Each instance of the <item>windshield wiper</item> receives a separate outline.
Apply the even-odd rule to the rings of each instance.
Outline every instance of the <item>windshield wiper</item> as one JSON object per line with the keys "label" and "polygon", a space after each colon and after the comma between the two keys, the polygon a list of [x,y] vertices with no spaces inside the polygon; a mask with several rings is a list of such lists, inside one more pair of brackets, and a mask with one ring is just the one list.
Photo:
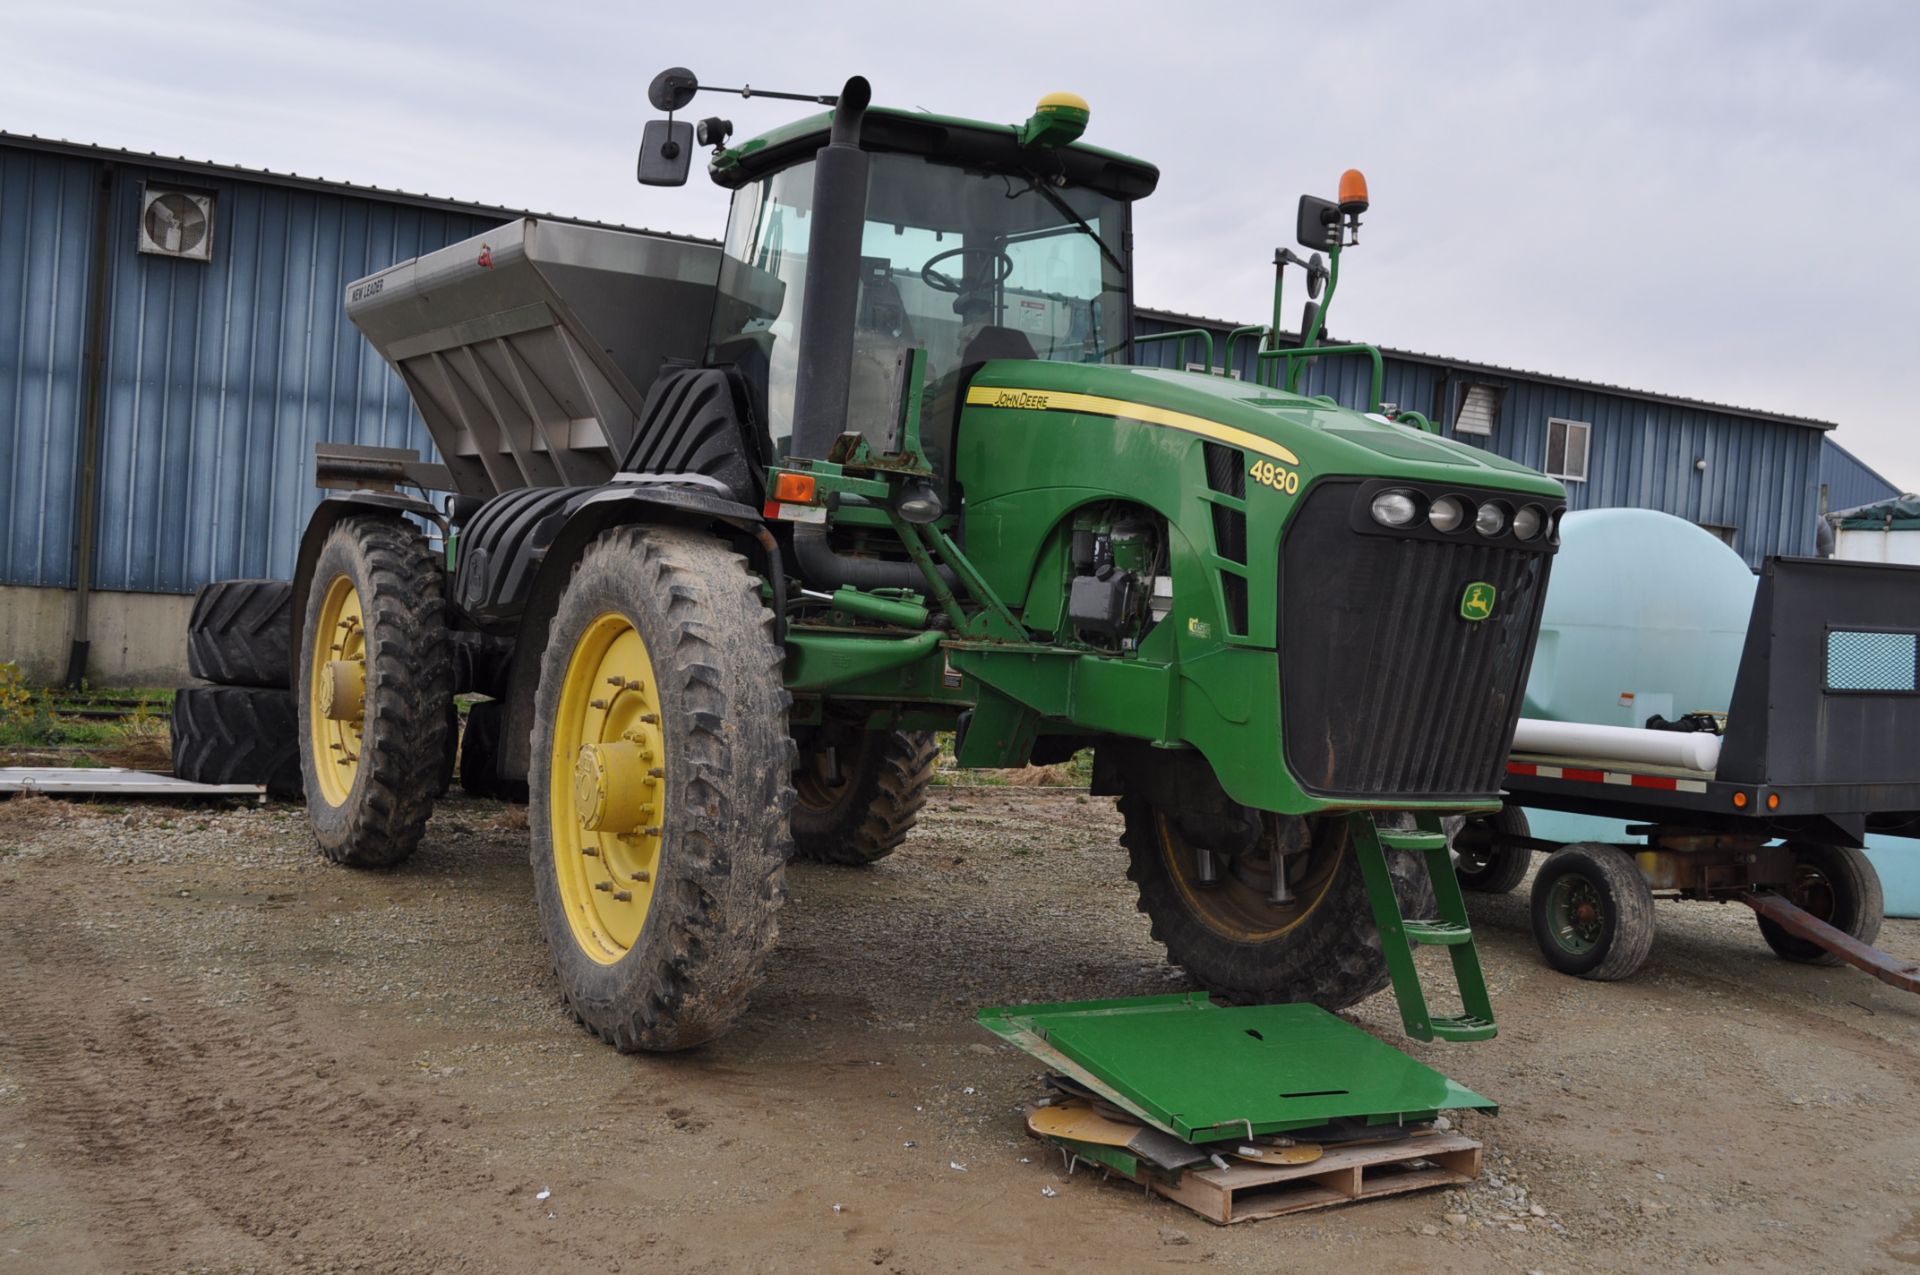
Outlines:
{"label": "windshield wiper", "polygon": [[1063,216],[1077,229],[1095,242],[1103,256],[1124,276],[1126,269],[1124,262],[1109,246],[1096,230],[1038,175],[1029,172],[1031,184],[1029,188],[1039,193]]}

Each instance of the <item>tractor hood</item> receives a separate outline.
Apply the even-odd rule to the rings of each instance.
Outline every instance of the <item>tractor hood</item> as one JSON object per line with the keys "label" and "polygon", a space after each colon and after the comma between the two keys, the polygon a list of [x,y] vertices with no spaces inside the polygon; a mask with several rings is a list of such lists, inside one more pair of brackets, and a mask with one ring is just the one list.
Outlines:
{"label": "tractor hood", "polygon": [[[1280,390],[1229,378],[1160,368],[1009,360],[988,362],[970,383],[969,403],[1073,411],[1128,419],[1130,405],[1145,409],[1140,419],[1230,441],[1231,432],[1243,432],[1275,443],[1297,454],[1311,477],[1343,473],[1473,485],[1564,499],[1560,483],[1503,457],[1408,426]],[[1208,425],[1222,428],[1228,436],[1211,435]],[[1027,402],[1009,397],[1023,391],[1031,395]]]}

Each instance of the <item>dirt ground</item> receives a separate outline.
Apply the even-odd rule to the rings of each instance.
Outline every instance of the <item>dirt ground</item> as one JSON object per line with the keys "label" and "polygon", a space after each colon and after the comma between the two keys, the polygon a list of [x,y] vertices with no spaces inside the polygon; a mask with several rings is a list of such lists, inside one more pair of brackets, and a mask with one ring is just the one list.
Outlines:
{"label": "dirt ground", "polygon": [[[352,873],[317,860],[296,808],[75,807],[38,799],[0,805],[0,1268],[9,1271],[754,1271],[1184,1270],[1483,1271],[1914,1271],[1920,1263],[1920,1003],[1855,972],[1792,966],[1771,957],[1745,909],[1662,903],[1654,960],[1632,983],[1593,985],[1547,971],[1525,930],[1524,894],[1475,900],[1502,1033],[1488,1044],[1411,1046],[1411,1052],[1504,1104],[1501,1115],[1461,1120],[1489,1149],[1480,1183],[1228,1228],[1061,1166],[1024,1135],[1018,1105],[1036,1091],[1039,1067],[972,1023],[979,1005],[1180,990],[1132,903],[1110,802],[1071,793],[991,788],[941,791],[908,846],[873,870],[795,867],[771,979],[733,1035],[685,1057],[623,1057],[591,1041],[557,1004],[534,915],[520,812],[463,799],[442,806],[419,857],[392,874]],[[1403,1045],[1390,995],[1353,1015],[1368,1030]],[[1920,954],[1920,922],[1889,922],[1883,945]]]}

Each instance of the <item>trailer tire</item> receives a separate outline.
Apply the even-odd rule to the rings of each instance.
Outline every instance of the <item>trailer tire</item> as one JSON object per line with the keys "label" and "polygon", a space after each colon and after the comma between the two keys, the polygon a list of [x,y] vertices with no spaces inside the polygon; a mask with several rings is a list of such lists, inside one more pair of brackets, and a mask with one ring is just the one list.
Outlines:
{"label": "trailer tire", "polygon": [[[422,838],[447,762],[448,709],[451,704],[452,664],[445,621],[444,572],[418,529],[402,519],[382,514],[343,517],[330,531],[315,562],[300,655],[299,736],[310,824],[320,851],[331,861],[352,867],[387,868],[408,859]],[[329,706],[341,695],[360,706],[357,717],[329,717]],[[342,690],[343,682],[358,676],[358,692]]]}
{"label": "trailer tire", "polygon": [[[1885,910],[1882,884],[1873,865],[1859,848],[1798,841],[1789,845],[1794,860],[1794,881],[1780,893],[1802,909],[1871,947],[1878,938]],[[1758,917],[1761,933],[1770,948],[1783,959],[1805,964],[1839,966],[1843,959],[1806,939],[1796,936],[1765,917]]]}
{"label": "trailer tire", "polygon": [[622,1052],[684,1050],[721,1035],[744,1013],[774,941],[790,840],[792,742],[774,621],[744,560],[714,536],[683,529],[652,526],[610,529],[589,545],[574,569],[550,626],[535,702],[530,789],[531,859],[539,912],[564,1001],[585,1027]]}
{"label": "trailer tire", "polygon": [[291,642],[291,582],[280,580],[232,580],[209,583],[197,591],[188,622],[188,669],[192,676],[219,685],[287,689]]}
{"label": "trailer tire", "polygon": [[[816,728],[799,752],[794,784],[797,794],[791,821],[796,858],[817,862],[857,866],[869,865],[891,854],[908,836],[925,804],[939,753],[934,732],[863,729],[860,724],[830,724]],[[827,749],[833,747],[841,781],[834,784],[826,766]]]}
{"label": "trailer tire", "polygon": [[292,693],[283,689],[215,686],[183,688],[176,692],[171,714],[172,766],[176,778],[210,784],[263,784],[271,796],[298,801],[302,791],[297,711]]}
{"label": "trailer tire", "polygon": [[[1482,893],[1509,893],[1521,883],[1531,865],[1532,852],[1523,846],[1491,846],[1484,850],[1469,846],[1464,849],[1456,848],[1454,856],[1455,873],[1463,890]],[[1530,825],[1523,809],[1510,805],[1489,816],[1469,816],[1462,830],[1473,829],[1476,824],[1484,825],[1479,831],[1495,835],[1530,837]]]}
{"label": "trailer tire", "polygon": [[502,701],[489,699],[473,704],[468,712],[460,756],[459,775],[462,789],[469,795],[523,805],[528,803],[528,786],[524,777],[517,780],[503,779],[498,776],[496,767],[506,707]]}
{"label": "trailer tire", "polygon": [[1623,849],[1597,842],[1567,845],[1547,857],[1536,875],[1530,899],[1531,923],[1536,942],[1548,963],[1559,972],[1600,981],[1617,981],[1631,976],[1643,965],[1651,950],[1655,932],[1652,893],[1636,863]]}
{"label": "trailer tire", "polygon": [[[1263,931],[1261,892],[1232,881],[1212,889],[1196,885],[1185,866],[1193,862],[1193,849],[1174,823],[1138,792],[1125,791],[1118,801],[1124,824],[1122,842],[1129,854],[1129,876],[1139,888],[1138,909],[1149,917],[1152,937],[1166,946],[1167,956],[1203,986],[1229,1000],[1246,1003],[1310,1001],[1332,1011],[1346,1008],[1387,986],[1389,975],[1365,882],[1345,817],[1334,816],[1312,822],[1314,846],[1300,882],[1298,906],[1266,913],[1276,928]],[[1418,854],[1388,850],[1386,856],[1404,916],[1430,917],[1436,908],[1431,883]]]}

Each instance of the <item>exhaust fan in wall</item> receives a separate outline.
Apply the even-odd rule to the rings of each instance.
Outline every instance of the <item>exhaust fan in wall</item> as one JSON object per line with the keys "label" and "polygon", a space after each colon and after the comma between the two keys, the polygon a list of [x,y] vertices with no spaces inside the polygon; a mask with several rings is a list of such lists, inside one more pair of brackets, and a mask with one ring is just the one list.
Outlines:
{"label": "exhaust fan in wall", "polygon": [[143,253],[200,261],[210,261],[213,235],[214,194],[150,185],[143,188],[139,234],[138,250]]}

